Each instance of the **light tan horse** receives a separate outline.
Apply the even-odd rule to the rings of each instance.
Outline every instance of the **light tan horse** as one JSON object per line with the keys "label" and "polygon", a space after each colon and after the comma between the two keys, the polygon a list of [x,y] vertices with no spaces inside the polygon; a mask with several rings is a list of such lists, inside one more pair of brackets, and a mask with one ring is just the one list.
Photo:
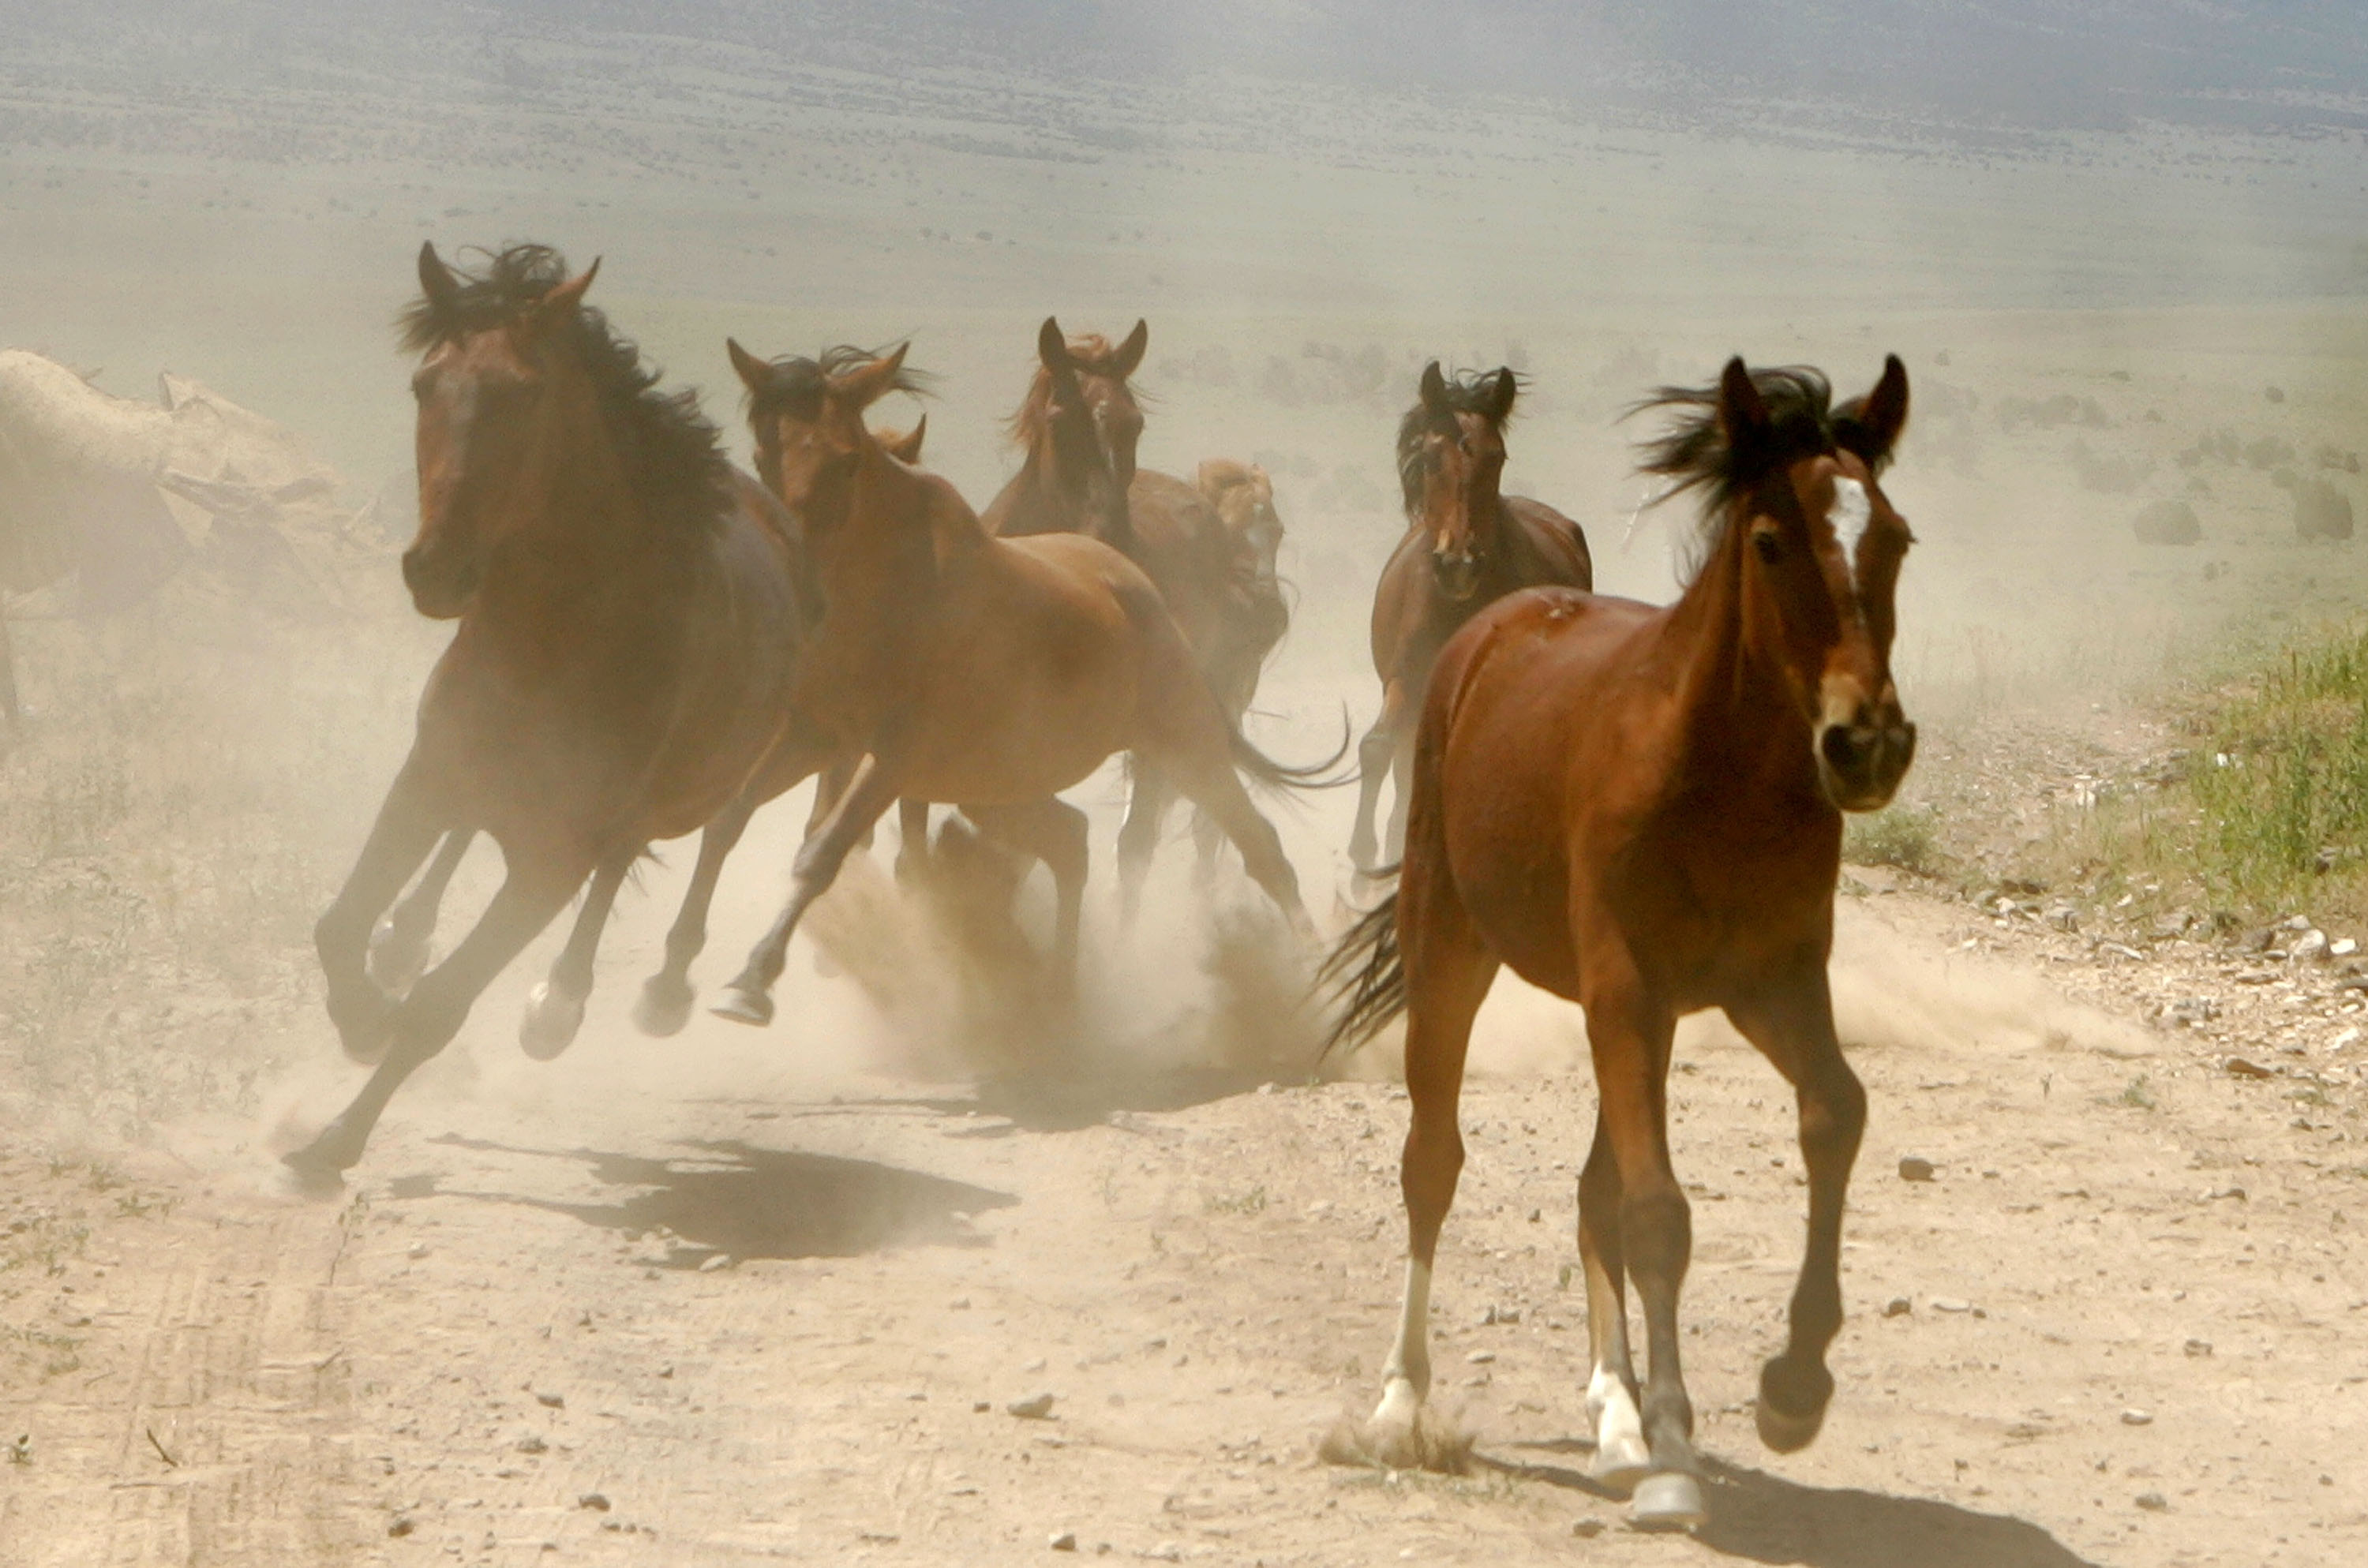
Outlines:
{"label": "light tan horse", "polygon": [[1123,750],[1151,759],[1224,826],[1255,880],[1303,934],[1312,931],[1277,835],[1245,794],[1235,766],[1281,783],[1292,774],[1258,756],[1226,722],[1156,589],[1134,564],[1100,541],[1068,534],[1013,540],[992,537],[946,481],[895,460],[863,424],[863,410],[884,393],[915,386],[902,347],[882,358],[842,347],[813,359],[762,360],[732,343],[733,362],[748,389],[760,471],[783,503],[803,518],[827,610],[803,658],[795,704],[823,756],[863,756],[849,784],[796,858],[791,898],[715,1010],[740,1022],[767,1023],[791,935],[862,835],[896,799],[952,803],[992,838],[1045,862],[1055,880],[1057,972],[1073,976],[1087,856],[1085,816],[1054,796]]}

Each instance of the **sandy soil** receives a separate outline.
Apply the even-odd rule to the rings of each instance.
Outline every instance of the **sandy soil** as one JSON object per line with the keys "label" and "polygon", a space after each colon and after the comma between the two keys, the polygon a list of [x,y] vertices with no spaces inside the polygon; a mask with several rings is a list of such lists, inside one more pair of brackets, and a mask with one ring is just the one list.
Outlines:
{"label": "sandy soil", "polygon": [[[89,1231],[51,1265],[6,1275],[12,1460],[0,1467],[0,1562],[1020,1561],[1055,1550],[1234,1563],[1535,1560],[1588,1548],[1638,1563],[1721,1557],[1818,1565],[2351,1562],[2368,1551],[2368,1387],[2353,1352],[2368,1293],[2358,1237],[2363,1123],[2343,1087],[2297,1119],[2289,1079],[2232,1079],[2206,1041],[2065,997],[2039,978],[2042,937],[1911,890],[1846,899],[1839,993],[1875,1113],[1853,1195],[1836,1412],[1814,1450],[1781,1462],[1757,1450],[1747,1403],[1794,1271],[1803,1199],[1785,1103],[1766,1066],[1722,1028],[1696,1026],[1681,1052],[1674,1133],[1697,1213],[1689,1369],[1715,1473],[1713,1522],[1695,1541],[1633,1537],[1586,1482],[1572,1178],[1592,1111],[1570,1017],[1512,986],[1491,1002],[1466,1117],[1474,1151],[1440,1264],[1440,1396],[1478,1437],[1478,1467],[1466,1478],[1341,1470],[1314,1459],[1320,1433],[1369,1401],[1394,1312],[1402,1093],[1388,1083],[1262,1084],[1214,1068],[1076,1074],[1037,1093],[918,1085],[825,1015],[763,1037],[706,1020],[663,1047],[600,1025],[557,1070],[512,1063],[492,999],[458,1064],[399,1105],[347,1194],[324,1203],[270,1196],[264,1151],[195,1127],[108,1169],[10,1155],[1,1183],[12,1240]],[[1908,1153],[1938,1167],[1929,1184],[1896,1174]]]}

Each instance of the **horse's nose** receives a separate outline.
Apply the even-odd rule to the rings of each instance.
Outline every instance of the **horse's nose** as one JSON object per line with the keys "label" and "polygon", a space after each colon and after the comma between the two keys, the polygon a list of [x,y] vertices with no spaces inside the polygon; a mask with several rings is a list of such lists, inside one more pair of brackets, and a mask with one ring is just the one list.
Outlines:
{"label": "horse's nose", "polygon": [[1476,586],[1478,562],[1475,555],[1470,551],[1434,551],[1434,570],[1442,590],[1452,598],[1460,599],[1469,597]]}
{"label": "horse's nose", "polygon": [[1862,715],[1824,726],[1816,738],[1819,768],[1827,792],[1838,807],[1847,811],[1876,810],[1890,801],[1912,761],[1917,739],[1916,726],[1895,713],[1882,716]]}

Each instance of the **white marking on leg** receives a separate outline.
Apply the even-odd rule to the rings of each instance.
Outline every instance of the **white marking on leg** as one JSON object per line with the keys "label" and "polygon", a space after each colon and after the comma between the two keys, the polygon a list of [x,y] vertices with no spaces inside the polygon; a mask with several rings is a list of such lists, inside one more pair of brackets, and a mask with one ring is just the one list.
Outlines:
{"label": "white marking on leg", "polygon": [[1373,1417],[1378,1425],[1410,1426],[1420,1409],[1430,1381],[1428,1345],[1428,1321],[1432,1268],[1409,1256],[1406,1268],[1400,1324],[1395,1344],[1384,1370],[1384,1393]]}
{"label": "white marking on leg", "polygon": [[1596,1450],[1589,1468],[1592,1478],[1616,1488],[1632,1487],[1650,1471],[1650,1453],[1642,1430],[1641,1414],[1630,1387],[1633,1374],[1623,1302],[1599,1264],[1590,1257],[1586,1267],[1592,1371],[1587,1392],[1587,1411],[1595,1426]]}
{"label": "white marking on leg", "polygon": [[1871,499],[1863,484],[1854,478],[1838,477],[1834,482],[1835,493],[1828,517],[1854,581],[1859,543],[1871,521],[1872,514]]}

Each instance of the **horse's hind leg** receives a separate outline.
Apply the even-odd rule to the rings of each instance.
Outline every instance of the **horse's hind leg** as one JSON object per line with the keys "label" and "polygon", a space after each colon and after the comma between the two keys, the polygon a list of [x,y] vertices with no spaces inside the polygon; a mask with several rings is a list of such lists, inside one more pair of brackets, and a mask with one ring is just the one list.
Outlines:
{"label": "horse's hind leg", "polygon": [[1080,913],[1088,859],[1088,824],[1084,812],[1053,796],[1019,805],[978,806],[965,804],[961,810],[987,835],[1008,847],[1043,861],[1054,881],[1056,905],[1053,961],[1055,982],[1064,996],[1074,992],[1078,959]]}
{"label": "horse's hind leg", "polygon": [[1593,1143],[1578,1181],[1578,1241],[1586,1279],[1590,1365],[1586,1403],[1596,1443],[1589,1477],[1612,1489],[1625,1494],[1652,1470],[1645,1440],[1629,1341],[1620,1221],[1622,1188],[1607,1123],[1599,1112]]}
{"label": "horse's hind leg", "polygon": [[[1650,1365],[1640,1414],[1651,1470],[1634,1487],[1631,1519],[1639,1528],[1691,1530],[1708,1517],[1692,1443],[1693,1412],[1682,1379],[1678,1307],[1691,1251],[1691,1210],[1671,1167],[1666,1128],[1666,1084],[1674,1019],[1647,992],[1632,961],[1609,940],[1589,952],[1582,995],[1600,1098],[1599,1116],[1617,1181],[1619,1255],[1635,1283],[1643,1312]],[[1593,1280],[1590,1271],[1590,1335],[1596,1335]],[[1598,1195],[1608,1197],[1610,1184],[1599,1176]]]}
{"label": "horse's hind leg", "polygon": [[1763,1443],[1777,1452],[1793,1452],[1815,1440],[1835,1386],[1824,1357],[1842,1321],[1838,1255],[1847,1187],[1862,1133],[1866,1110],[1864,1088],[1843,1057],[1834,1028],[1827,977],[1820,963],[1750,1006],[1728,1008],[1733,1022],[1794,1086],[1799,1115],[1799,1139],[1808,1179],[1809,1205],[1805,1254],[1791,1306],[1788,1346],[1763,1367],[1756,1422]]}
{"label": "horse's hind leg", "polygon": [[372,982],[391,995],[403,995],[427,968],[441,901],[475,835],[473,829],[455,829],[447,833],[422,877],[375,926],[369,942],[367,970]]}
{"label": "horse's hind leg", "polygon": [[1242,855],[1247,873],[1284,915],[1297,935],[1312,944],[1315,939],[1315,928],[1301,900],[1297,878],[1272,824],[1257,810],[1229,762],[1220,757],[1179,759],[1172,766],[1178,783],[1192,802],[1213,817]]}
{"label": "horse's hind leg", "polygon": [[432,811],[408,761],[389,790],[363,848],[340,892],[314,926],[314,941],[325,981],[326,1005],[347,1055],[357,1061],[375,1062],[384,1050],[396,1006],[370,981],[367,971],[367,940],[379,917],[428,855],[445,826]]}
{"label": "horse's hind leg", "polygon": [[785,966],[788,945],[803,913],[834,881],[846,858],[898,796],[896,771],[866,756],[822,826],[805,840],[793,862],[791,892],[779,916],[750,954],[746,965],[712,1010],[721,1017],[758,1026],[769,1023],[775,1008],[768,992]]}
{"label": "horse's hind leg", "polygon": [[551,1060],[564,1051],[579,1031],[591,986],[598,943],[620,889],[639,852],[639,846],[629,846],[598,864],[569,938],[548,977],[531,990],[521,1019],[519,1036],[522,1051],[535,1060]]}
{"label": "horse's hind leg", "polygon": [[709,823],[702,832],[696,865],[682,903],[666,939],[665,957],[660,971],[646,980],[633,1011],[634,1023],[644,1034],[663,1038],[677,1034],[687,1021],[695,995],[688,977],[689,967],[705,944],[709,912],[722,866],[744,833],[758,804],[754,793],[744,791]]}
{"label": "horse's hind leg", "polygon": [[[381,1061],[353,1102],[308,1145],[283,1157],[285,1163],[305,1178],[325,1182],[358,1163],[377,1120],[394,1091],[414,1071],[442,1050],[456,1034],[483,988],[542,929],[575,892],[590,868],[576,858],[507,856],[509,869],[505,882],[475,926],[446,960],[426,974],[401,1003],[389,1005],[391,1042]],[[417,854],[424,858],[430,838],[422,838]],[[359,978],[359,951],[353,967]]]}
{"label": "horse's hind leg", "polygon": [[1405,1070],[1411,1118],[1402,1157],[1401,1187],[1407,1221],[1407,1260],[1401,1315],[1395,1341],[1383,1372],[1384,1392],[1372,1419],[1384,1461],[1416,1465],[1424,1457],[1417,1423],[1430,1385],[1429,1302],[1437,1243],[1456,1190],[1464,1153],[1457,1110],[1472,1024],[1499,965],[1475,935],[1441,865],[1411,867],[1398,894],[1398,931],[1405,966],[1407,1002]]}
{"label": "horse's hind leg", "polygon": [[1132,783],[1128,810],[1118,838],[1118,865],[1121,886],[1121,918],[1122,927],[1131,929],[1139,913],[1143,891],[1175,791],[1165,769],[1153,758],[1138,751],[1131,759]]}

